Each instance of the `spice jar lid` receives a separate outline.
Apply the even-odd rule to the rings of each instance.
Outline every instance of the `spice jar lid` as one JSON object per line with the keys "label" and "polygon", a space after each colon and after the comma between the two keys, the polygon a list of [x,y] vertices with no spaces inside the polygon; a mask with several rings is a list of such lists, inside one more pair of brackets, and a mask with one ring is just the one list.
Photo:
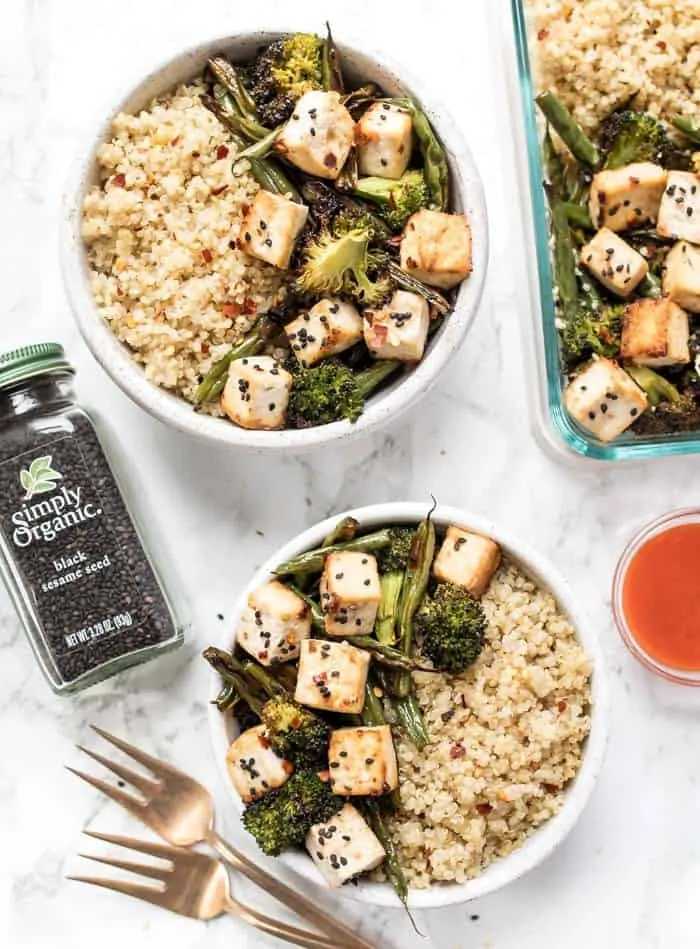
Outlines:
{"label": "spice jar lid", "polygon": [[62,372],[71,374],[74,370],[66,358],[63,347],[57,343],[39,343],[23,347],[0,354],[0,389],[5,388],[20,381],[46,373]]}

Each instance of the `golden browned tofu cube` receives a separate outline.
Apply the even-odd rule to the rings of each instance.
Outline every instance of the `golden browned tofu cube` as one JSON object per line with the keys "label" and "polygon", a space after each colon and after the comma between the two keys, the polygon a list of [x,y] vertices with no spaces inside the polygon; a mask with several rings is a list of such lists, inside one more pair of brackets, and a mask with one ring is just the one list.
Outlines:
{"label": "golden browned tofu cube", "polygon": [[680,307],[668,299],[642,299],[626,306],[621,341],[621,359],[652,367],[660,367],[684,364],[690,362],[688,314]]}
{"label": "golden browned tofu cube", "polygon": [[597,227],[606,227],[616,232],[635,227],[646,221],[656,221],[668,173],[661,167],[649,162],[642,162],[600,172],[594,176],[591,185],[589,204],[591,218]]}
{"label": "golden browned tofu cube", "polygon": [[319,301],[307,312],[303,313],[284,327],[292,350],[298,361],[305,366],[310,366],[321,360],[345,351],[361,339],[363,325],[361,316],[353,305],[339,298],[329,297]]}
{"label": "golden browned tofu cube", "polygon": [[310,609],[304,600],[282,583],[274,579],[250,593],[246,609],[242,612],[237,632],[237,644],[264,665],[292,660],[299,655],[301,641],[309,637],[311,630]]}
{"label": "golden browned tofu cube", "polygon": [[361,175],[376,176],[393,179],[400,179],[409,164],[412,148],[412,117],[407,111],[387,102],[376,102],[367,109],[355,126],[355,140],[357,145],[359,169]]}
{"label": "golden browned tofu cube", "polygon": [[293,377],[272,356],[252,356],[233,360],[229,367],[226,384],[220,400],[221,408],[231,421],[243,428],[250,430],[277,430],[284,426]]}
{"label": "golden browned tofu cube", "polygon": [[643,256],[608,228],[602,228],[591,241],[582,248],[579,261],[587,269],[610,291],[623,298],[628,297],[648,273],[648,265]]}
{"label": "golden browned tofu cube", "polygon": [[401,267],[408,273],[428,285],[449,289],[461,282],[472,271],[472,254],[471,231],[466,216],[462,214],[452,214],[426,209],[414,213],[406,224],[400,252]]}
{"label": "golden browned tofu cube", "polygon": [[253,801],[274,789],[281,787],[293,772],[292,764],[278,756],[271,748],[264,725],[259,725],[242,732],[231,744],[226,755],[227,771],[236,791],[245,803]]}
{"label": "golden browned tofu cube", "polygon": [[603,358],[594,361],[570,382],[564,393],[564,404],[571,415],[584,428],[602,441],[609,442],[624,432],[648,407],[648,401],[644,392],[616,362]]}
{"label": "golden browned tofu cube", "polygon": [[354,551],[341,551],[329,555],[326,559],[320,584],[321,604],[325,617],[326,632],[333,636],[350,637],[354,635],[369,635],[373,630],[381,595],[377,560],[372,554]]}
{"label": "golden browned tofu cube", "polygon": [[312,175],[333,180],[338,177],[346,161],[354,140],[354,120],[341,101],[340,95],[334,91],[313,90],[306,93],[297,101],[292,115],[275,143],[275,150],[281,153],[294,165]]}
{"label": "golden browned tofu cube", "polygon": [[398,767],[390,725],[370,727],[355,727],[339,729],[332,732],[329,747],[329,761],[330,779],[333,792],[341,796],[378,796],[388,793],[398,785]]}
{"label": "golden browned tofu cube", "polygon": [[314,825],[309,831],[305,839],[305,844],[313,862],[330,887],[338,887],[357,876],[366,873],[380,865],[384,860],[386,855],[383,846],[357,809],[348,802],[340,811],[326,822]]}
{"label": "golden browned tofu cube", "polygon": [[347,714],[356,714],[362,711],[364,704],[366,683],[370,660],[369,653],[343,642],[330,642],[313,639],[308,639],[302,642],[295,693],[296,702],[313,708]]}
{"label": "golden browned tofu cube", "polygon": [[695,244],[700,244],[700,176],[691,172],[671,171],[668,175],[667,185],[662,198],[658,215],[657,230],[661,236],[683,239]]}
{"label": "golden browned tofu cube", "polygon": [[238,240],[239,248],[249,254],[280,269],[287,269],[296,239],[303,228],[308,214],[308,207],[267,191],[261,189],[255,196],[241,225]]}
{"label": "golden browned tofu cube", "polygon": [[682,240],[673,247],[666,257],[664,265],[663,292],[671,300],[686,310],[696,313],[700,312],[700,249]]}
{"label": "golden browned tofu cube", "polygon": [[436,579],[466,588],[475,597],[481,597],[487,588],[500,562],[501,553],[499,545],[490,538],[450,525],[447,530],[444,540],[433,565],[433,574]]}

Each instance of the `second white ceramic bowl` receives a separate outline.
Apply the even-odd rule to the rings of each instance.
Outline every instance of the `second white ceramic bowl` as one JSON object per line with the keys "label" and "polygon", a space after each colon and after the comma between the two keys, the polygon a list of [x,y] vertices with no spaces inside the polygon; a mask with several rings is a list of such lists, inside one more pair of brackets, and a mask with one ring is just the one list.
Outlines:
{"label": "second white ceramic bowl", "polygon": [[381,428],[415,403],[431,386],[462,343],[475,316],[481,298],[488,260],[488,226],[481,180],[470,151],[445,107],[420,81],[408,75],[383,54],[368,50],[366,43],[338,43],[346,75],[352,80],[377,82],[390,96],[409,91],[420,101],[446,149],[451,170],[454,211],[465,211],[470,221],[473,240],[473,274],[459,286],[454,310],[435,336],[424,359],[417,367],[370,399],[358,422],[341,421],[317,428],[271,432],[243,430],[228,421],[197,413],[187,402],[148,381],[126,347],[118,341],[97,311],[89,284],[89,270],[81,234],[82,208],[85,194],[96,181],[95,149],[108,138],[113,117],[120,112],[134,113],[146,106],[153,98],[200,74],[210,56],[222,52],[237,62],[251,57],[259,46],[277,38],[282,31],[260,32],[216,38],[189,49],[164,63],[155,64],[148,76],[128,89],[108,110],[81,150],[65,195],[61,239],[62,266],[68,296],[82,336],[98,362],[125,393],[153,416],[183,432],[214,442],[260,452],[297,452],[341,441]]}
{"label": "second white ceramic bowl", "polygon": [[[468,901],[504,887],[541,863],[565,838],[580,816],[597,780],[603,761],[607,732],[608,706],[604,664],[596,631],[568,583],[551,563],[505,529],[479,516],[455,508],[438,506],[432,517],[439,527],[455,524],[491,537],[535,580],[552,593],[573,624],[593,664],[591,730],[585,746],[581,768],[567,791],[565,801],[559,813],[542,825],[513,853],[494,862],[478,877],[463,884],[441,884],[408,893],[411,908],[432,908]],[[365,532],[388,524],[415,524],[425,516],[428,506],[419,503],[401,502],[373,505],[335,515],[303,532],[281,548],[257,571],[234,605],[229,629],[235,629],[249,593],[271,578],[275,567],[293,556],[318,546],[336,523],[346,515],[356,518]],[[231,786],[225,763],[227,749],[239,732],[232,715],[223,715],[211,704],[209,718],[213,752],[235,820],[244,806]],[[371,904],[393,906],[399,905],[390,885],[361,880],[358,885],[340,888],[340,895]],[[321,886],[325,885],[312,862],[303,852],[290,852],[280,857],[288,867]],[[234,634],[228,631],[216,645],[228,650],[233,646]],[[212,673],[210,698],[213,702],[220,689],[220,677]]]}

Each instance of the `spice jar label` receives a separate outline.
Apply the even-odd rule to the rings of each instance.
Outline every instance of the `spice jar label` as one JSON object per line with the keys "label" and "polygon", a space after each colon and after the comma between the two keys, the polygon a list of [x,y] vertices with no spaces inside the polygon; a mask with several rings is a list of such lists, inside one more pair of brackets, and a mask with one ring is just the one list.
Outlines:
{"label": "spice jar label", "polygon": [[170,637],[170,615],[161,597],[160,589],[94,432],[86,426],[78,437],[70,435],[47,440],[0,462],[0,532],[27,589],[49,651],[63,680],[70,680],[118,655]]}

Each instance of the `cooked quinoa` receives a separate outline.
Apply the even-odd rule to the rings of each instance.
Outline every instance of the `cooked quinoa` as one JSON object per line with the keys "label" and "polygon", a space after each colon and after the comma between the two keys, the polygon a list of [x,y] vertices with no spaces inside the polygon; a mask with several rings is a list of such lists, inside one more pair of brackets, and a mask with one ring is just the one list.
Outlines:
{"label": "cooked quinoa", "polygon": [[590,729],[589,709],[591,664],[571,625],[551,595],[522,573],[512,562],[504,561],[482,601],[489,623],[486,645],[478,661],[459,677],[416,673],[417,692],[432,740],[422,753],[406,740],[397,744],[400,769],[401,813],[393,820],[393,834],[410,887],[421,888],[438,881],[462,882],[478,875],[487,865],[517,848],[533,830],[560,810],[567,786],[581,765],[583,743]]}
{"label": "cooked quinoa", "polygon": [[608,114],[635,94],[634,106],[661,118],[669,119],[678,114],[697,115],[700,111],[700,85],[696,82],[700,64],[700,0],[525,0],[532,19],[532,31],[539,88],[553,90],[572,111],[585,128],[592,129]]}
{"label": "cooked quinoa", "polygon": [[283,289],[281,272],[242,253],[236,245],[240,221],[258,186],[249,173],[232,172],[235,148],[223,127],[199,100],[204,86],[196,82],[157,98],[136,116],[120,112],[112,122],[112,138],[96,150],[100,184],[91,188],[84,202],[83,232],[91,274],[91,284],[98,309],[117,337],[132,350],[135,360],[143,365],[147,379],[192,401],[198,381],[260,313],[267,311]]}

